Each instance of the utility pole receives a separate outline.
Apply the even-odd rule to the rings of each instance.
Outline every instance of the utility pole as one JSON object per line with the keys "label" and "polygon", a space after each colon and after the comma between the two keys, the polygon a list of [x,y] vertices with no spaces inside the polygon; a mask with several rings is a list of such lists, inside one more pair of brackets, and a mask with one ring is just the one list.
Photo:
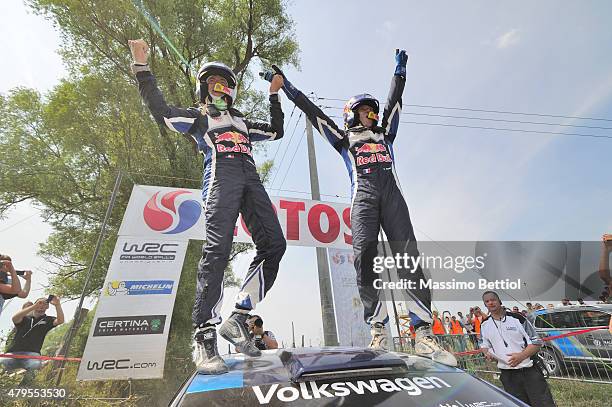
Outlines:
{"label": "utility pole", "polygon": [[[329,266],[327,255],[327,250],[317,246],[316,251],[317,261],[323,326],[324,346],[338,346],[338,339],[331,285]],[[309,168],[310,174],[311,196],[313,200],[320,200],[320,194],[314,142],[312,124],[306,117],[306,128]]]}

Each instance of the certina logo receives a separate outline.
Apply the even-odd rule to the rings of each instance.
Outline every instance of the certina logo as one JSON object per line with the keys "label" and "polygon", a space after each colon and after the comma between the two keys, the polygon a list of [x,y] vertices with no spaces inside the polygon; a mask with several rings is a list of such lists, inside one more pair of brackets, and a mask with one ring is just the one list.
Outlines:
{"label": "certina logo", "polygon": [[279,387],[279,384],[274,384],[270,386],[265,391],[259,386],[251,387],[261,405],[269,404],[275,396],[279,401],[286,402],[292,402],[300,398],[307,400],[324,398],[343,397],[353,394],[361,395],[382,392],[392,393],[393,392],[405,392],[412,396],[418,396],[424,393],[422,389],[429,390],[434,390],[442,388],[449,388],[453,387],[443,380],[437,377],[414,377],[412,378],[378,379],[318,384],[313,381],[303,383],[299,383],[299,387],[291,386]]}
{"label": "certina logo", "polygon": [[164,330],[166,315],[149,315],[147,316],[104,317],[97,319],[93,336],[116,336],[135,335],[162,334]]}
{"label": "certina logo", "polygon": [[175,190],[167,193],[162,196],[160,200],[161,206],[157,203],[159,192],[156,192],[147,202],[143,211],[143,215],[145,222],[152,230],[166,234],[176,234],[184,232],[196,224],[201,214],[202,208],[200,202],[192,199],[187,199],[180,202],[177,209],[175,202],[180,195],[189,194],[191,191],[183,190]]}
{"label": "certina logo", "polygon": [[109,281],[103,293],[107,296],[137,295],[171,294],[174,285],[174,281],[168,280],[157,280],[135,281],[125,280],[127,281]]}
{"label": "certina logo", "polygon": [[123,245],[120,257],[120,261],[139,261],[149,262],[154,261],[158,262],[169,261],[174,261],[176,257],[177,249],[176,249],[179,245],[176,243],[168,243],[146,242],[140,244],[136,243],[131,243],[125,242]]}
{"label": "certina logo", "polygon": [[132,363],[131,359],[106,359],[108,360],[96,361],[88,361],[86,366],[87,370],[97,370],[95,371],[104,370],[111,370],[134,369],[142,369],[153,368],[157,366],[157,362],[138,362]]}

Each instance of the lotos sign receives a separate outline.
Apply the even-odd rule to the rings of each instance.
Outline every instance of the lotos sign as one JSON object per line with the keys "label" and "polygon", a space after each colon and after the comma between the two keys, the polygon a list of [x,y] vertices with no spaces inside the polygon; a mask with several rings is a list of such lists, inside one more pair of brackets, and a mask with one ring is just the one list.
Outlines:
{"label": "lotos sign", "polygon": [[[139,185],[135,185],[119,232],[120,235],[149,237],[159,239],[188,240],[192,239],[201,240],[205,238],[205,217],[202,207],[201,190]],[[350,224],[350,208],[348,204],[331,203],[294,198],[270,197],[285,235],[288,245],[322,247],[350,248],[352,243]],[[251,242],[250,233],[240,215],[234,230],[234,242]]]}

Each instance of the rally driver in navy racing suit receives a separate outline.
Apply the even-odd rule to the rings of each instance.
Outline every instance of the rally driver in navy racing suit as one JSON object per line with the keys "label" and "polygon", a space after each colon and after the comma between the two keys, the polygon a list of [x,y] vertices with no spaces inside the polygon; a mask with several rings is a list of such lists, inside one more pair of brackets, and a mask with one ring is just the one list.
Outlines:
{"label": "rally driver in navy racing suit", "polygon": [[270,106],[271,124],[251,122],[232,106],[236,98],[237,80],[233,71],[223,63],[213,62],[203,64],[197,75],[197,93],[200,99],[200,106],[186,109],[168,106],[165,101],[147,64],[148,46],[142,39],[129,42],[134,61],[133,70],[137,78],[141,96],[158,123],[187,136],[195,145],[204,158],[203,187],[204,212],[206,219],[206,241],[198,268],[196,297],[192,317],[195,328],[196,366],[201,373],[216,374],[227,372],[228,368],[218,353],[215,326],[221,323],[220,313],[223,295],[223,277],[232,245],[234,227],[240,212],[256,246],[256,255],[250,266],[237,299],[234,312],[220,327],[219,334],[236,346],[239,351],[249,356],[258,356],[262,353],[253,343],[246,326],[248,314],[270,289],[276,277],[280,261],[286,249],[286,242],[271,202],[258,175],[252,154],[251,141],[280,139],[283,135],[283,114],[277,93],[283,83],[282,75],[275,75],[270,86]]}
{"label": "rally driver in navy racing suit", "polygon": [[[373,260],[377,253],[378,236],[381,225],[385,232],[394,252],[406,252],[416,258],[418,251],[408,209],[398,184],[395,172],[393,145],[399,124],[406,73],[407,54],[403,51],[396,50],[396,66],[386,106],[379,126],[379,101],[369,94],[360,94],[353,97],[346,103],[343,114],[345,131],[341,129],[285,77],[283,89],[288,97],[304,112],[315,127],[342,157],[348,170],[352,186],[351,226],[358,288],[364,307],[364,320],[371,326],[372,340],[370,346],[376,348],[387,348],[387,342],[385,325],[389,319],[379,291],[374,288]],[[427,289],[417,289],[407,293],[415,305],[411,309],[410,315],[416,331],[415,352],[447,365],[456,366],[457,362],[454,356],[439,346],[431,331],[431,292]],[[408,269],[398,269],[398,277],[417,281],[424,278],[420,264],[412,275]],[[275,74],[265,73],[264,77],[271,81]],[[274,65],[277,74],[283,73]]]}

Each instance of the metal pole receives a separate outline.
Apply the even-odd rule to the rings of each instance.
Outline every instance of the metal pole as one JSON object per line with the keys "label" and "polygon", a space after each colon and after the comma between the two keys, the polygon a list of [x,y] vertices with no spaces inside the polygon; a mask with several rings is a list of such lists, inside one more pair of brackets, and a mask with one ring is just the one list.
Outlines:
{"label": "metal pole", "polygon": [[[89,266],[78,305],[76,309],[71,328],[68,332],[65,344],[65,351],[64,358],[68,355],[71,343],[75,333],[80,313],[87,291],[87,287],[91,277],[105,234],[107,224],[112,212],[123,175],[121,170],[119,170],[116,178],[115,183],[103,222],[101,228],[92,259]],[[56,382],[56,388],[60,384],[65,363],[63,359],[59,368],[58,376]]]}
{"label": "metal pole", "polygon": [[294,327],[294,323],[293,321],[291,322],[292,328],[292,347],[294,348],[296,347],[295,342],[295,336]]}
{"label": "metal pole", "polygon": [[[325,346],[338,346],[338,339],[333,300],[329,267],[327,255],[327,250],[317,246],[316,250],[322,315],[324,342]],[[306,118],[306,128],[308,155],[310,176],[311,194],[313,200],[320,200],[320,195],[314,141],[313,136],[312,123]]]}

